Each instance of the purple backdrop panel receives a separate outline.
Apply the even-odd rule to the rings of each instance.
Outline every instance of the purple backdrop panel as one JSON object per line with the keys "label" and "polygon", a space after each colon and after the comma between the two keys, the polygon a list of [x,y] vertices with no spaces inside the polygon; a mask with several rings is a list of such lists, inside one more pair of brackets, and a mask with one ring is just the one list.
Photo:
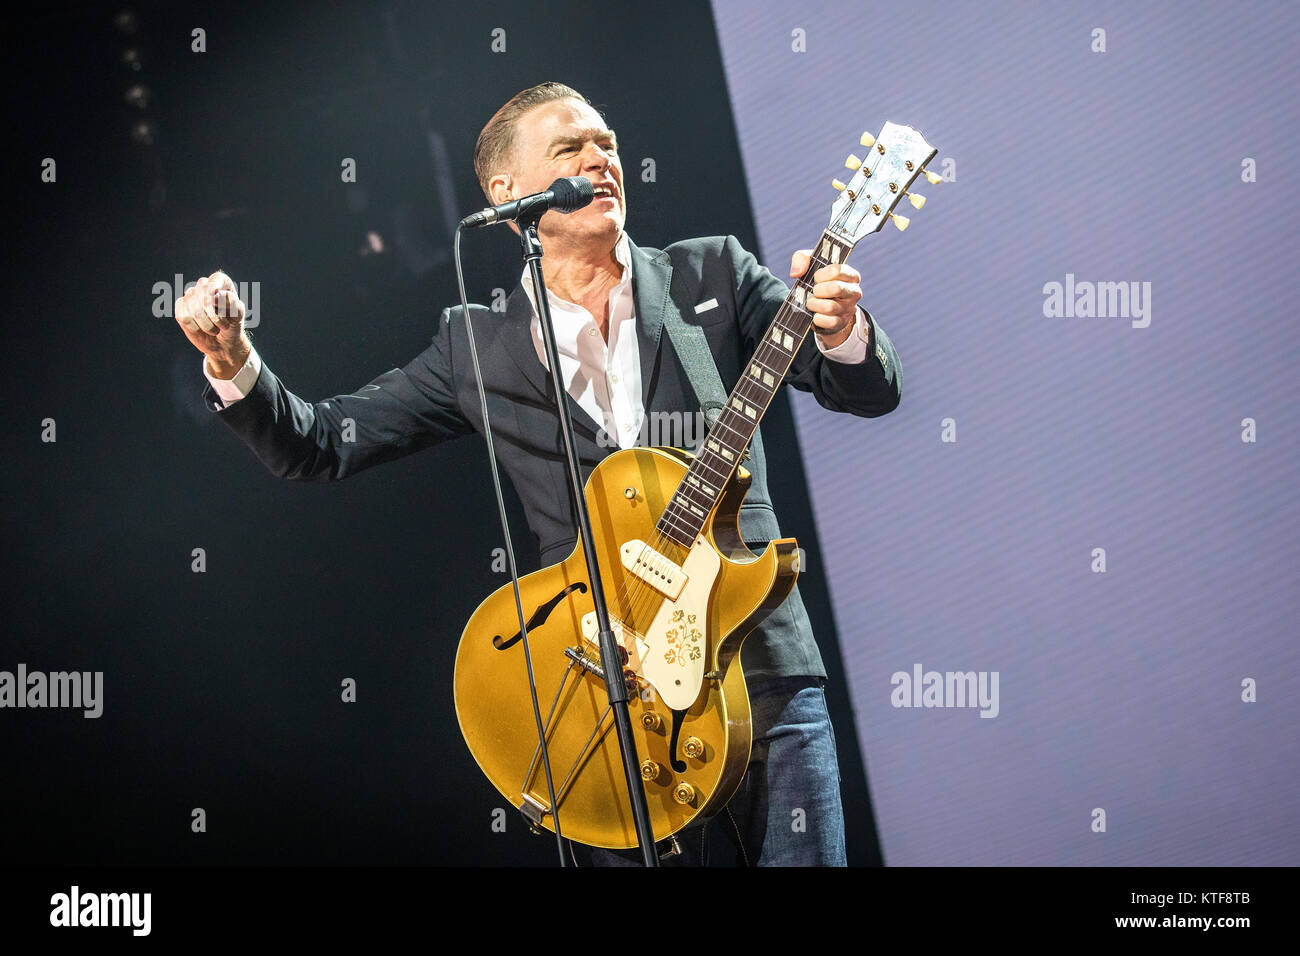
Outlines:
{"label": "purple backdrop panel", "polygon": [[802,393],[794,403],[821,539],[808,569],[830,584],[886,859],[889,864],[1019,864],[1294,865],[1300,862],[1300,657],[1297,648],[1297,372],[1300,332],[1293,312],[1300,136],[1295,97],[1300,9],[1291,4],[795,3],[713,2],[764,261],[785,276],[791,250],[809,246],[824,227],[845,156],[888,120],[917,127],[940,151],[930,168],[948,181],[916,187],[929,198],[904,235],[891,227],[863,241],[849,261],[863,273],[864,302],[896,344],[903,365],[900,409],[875,421],[828,414]]}

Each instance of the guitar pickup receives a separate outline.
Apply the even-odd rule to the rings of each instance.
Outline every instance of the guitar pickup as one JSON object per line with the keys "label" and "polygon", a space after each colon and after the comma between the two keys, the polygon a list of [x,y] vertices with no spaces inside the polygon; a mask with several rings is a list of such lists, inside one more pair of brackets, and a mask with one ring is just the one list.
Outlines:
{"label": "guitar pickup", "polygon": [[677,601],[690,578],[680,566],[649,546],[643,541],[636,539],[623,544],[620,550],[623,567],[671,601]]}

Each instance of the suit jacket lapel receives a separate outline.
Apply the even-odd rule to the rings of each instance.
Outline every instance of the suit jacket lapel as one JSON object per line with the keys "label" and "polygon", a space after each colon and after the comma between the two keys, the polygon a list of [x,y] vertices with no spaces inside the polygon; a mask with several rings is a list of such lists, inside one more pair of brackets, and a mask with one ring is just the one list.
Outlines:
{"label": "suit jacket lapel", "polygon": [[629,237],[629,245],[641,370],[642,402],[647,414],[651,408],[651,399],[659,366],[665,309],[671,306],[669,295],[673,270],[667,256],[657,250],[644,250],[633,244]]}

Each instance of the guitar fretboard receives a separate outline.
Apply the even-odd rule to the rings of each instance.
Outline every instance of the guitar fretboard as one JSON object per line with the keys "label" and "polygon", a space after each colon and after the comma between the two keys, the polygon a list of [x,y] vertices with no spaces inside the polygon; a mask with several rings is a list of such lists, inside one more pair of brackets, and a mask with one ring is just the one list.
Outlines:
{"label": "guitar fretboard", "polygon": [[853,245],[826,230],[816,244],[810,266],[792,288],[747,364],[723,411],[710,428],[689,469],[658,522],[655,530],[687,549],[691,547],[734,472],[813,323],[814,315],[803,306],[813,287],[812,275],[829,263],[845,261]]}

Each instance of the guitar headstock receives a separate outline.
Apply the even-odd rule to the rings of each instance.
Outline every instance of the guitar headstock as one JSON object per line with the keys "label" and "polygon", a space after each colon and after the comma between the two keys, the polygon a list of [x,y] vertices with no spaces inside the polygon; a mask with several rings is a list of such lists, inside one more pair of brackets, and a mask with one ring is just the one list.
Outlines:
{"label": "guitar headstock", "polygon": [[865,132],[859,142],[869,150],[865,159],[850,155],[845,165],[856,172],[847,184],[834,179],[833,184],[842,192],[833,205],[829,230],[854,245],[867,235],[879,231],[889,217],[901,231],[911,220],[892,212],[906,194],[913,208],[921,209],[926,197],[908,192],[914,180],[923,173],[932,185],[941,181],[938,175],[925,170],[925,165],[937,154],[937,149],[929,144],[919,131],[887,121],[876,138]]}

